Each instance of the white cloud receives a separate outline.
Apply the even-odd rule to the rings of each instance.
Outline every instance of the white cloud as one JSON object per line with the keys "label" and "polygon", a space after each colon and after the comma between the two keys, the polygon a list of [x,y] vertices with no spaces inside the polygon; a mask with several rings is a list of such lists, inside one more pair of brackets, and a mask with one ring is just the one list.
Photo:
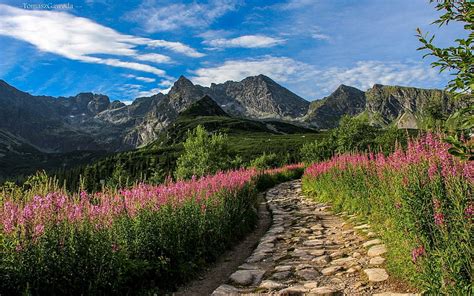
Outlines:
{"label": "white cloud", "polygon": [[171,87],[163,89],[164,88],[157,87],[159,88],[153,88],[149,90],[143,91],[141,91],[137,93],[137,97],[147,97],[155,95],[159,93],[167,94],[171,88]]}
{"label": "white cloud", "polygon": [[234,47],[249,48],[266,48],[271,47],[282,44],[287,41],[283,39],[270,37],[262,35],[245,35],[239,37],[228,39],[221,38],[217,39],[213,39],[204,41],[203,43],[214,47],[221,48],[230,48]]}
{"label": "white cloud", "polygon": [[314,4],[318,2],[317,0],[290,0],[285,3],[276,5],[277,8],[283,10],[292,10],[299,9],[314,5]]}
{"label": "white cloud", "polygon": [[151,73],[160,76],[167,76],[164,71],[155,67],[141,63],[126,61],[115,58],[100,58],[93,55],[110,55],[141,60],[150,59],[150,53],[139,52],[137,46],[148,46],[164,48],[190,56],[200,56],[197,51],[181,43],[162,40],[155,40],[122,34],[108,27],[96,23],[89,19],[75,16],[65,12],[38,10],[26,10],[6,5],[0,3],[0,34],[30,43],[41,51],[56,54],[71,59],[91,63],[103,64],[111,66],[124,68]]}
{"label": "white cloud", "polygon": [[148,61],[156,63],[169,63],[171,62],[171,58],[168,56],[160,54],[153,53],[149,53],[147,54],[143,54],[136,57],[136,59],[143,61]]}
{"label": "white cloud", "polygon": [[143,77],[137,76],[139,77],[136,77],[137,80],[149,83],[157,81],[153,78]]}
{"label": "white cloud", "polygon": [[167,5],[162,5],[159,1],[153,0],[148,0],[143,3],[136,9],[132,11],[125,16],[129,21],[139,23],[146,32],[171,31],[182,27],[199,28],[203,28],[207,27],[220,17],[232,10],[236,9],[236,0],[211,0],[204,3],[193,2],[188,4],[178,3]]}
{"label": "white cloud", "polygon": [[182,43],[178,42],[174,42],[162,40],[148,40],[146,43],[147,46],[154,48],[159,47],[163,48],[179,53],[183,54],[190,57],[196,57],[196,58],[205,56],[203,54],[188,46]]}
{"label": "white cloud", "polygon": [[413,62],[408,62],[404,63],[400,62],[363,61],[362,61],[358,61],[353,67],[331,67],[323,71],[318,71],[318,85],[323,92],[332,92],[339,84],[344,84],[356,87],[365,90],[372,87],[375,83],[387,85],[399,85],[408,86],[412,85],[416,86],[427,85],[429,88],[429,82],[438,81],[441,79],[438,71],[421,63]]}
{"label": "white cloud", "polygon": [[138,76],[131,74],[124,74],[121,76],[128,78],[130,78],[145,82],[149,83],[157,81],[155,80],[157,79],[146,77]]}
{"label": "white cloud", "polygon": [[391,85],[410,85],[422,87],[434,86],[436,82],[441,79],[436,70],[421,63],[405,62],[358,61],[353,67],[334,67],[320,68],[285,57],[264,56],[259,58],[236,60],[229,60],[219,65],[201,68],[193,71],[191,79],[194,83],[208,86],[212,83],[222,83],[229,80],[239,81],[246,77],[263,74],[286,86],[291,90],[308,99],[320,98],[329,94],[341,84],[350,85],[365,90],[377,83]]}
{"label": "white cloud", "polygon": [[285,82],[297,75],[299,71],[303,70],[307,72],[311,71],[311,66],[305,64],[286,57],[262,56],[264,57],[239,60],[229,60],[220,65],[215,66],[213,67],[201,68],[192,72],[195,75],[190,79],[195,83],[207,86],[214,82],[215,83],[221,83],[230,80],[237,81],[249,76],[264,74],[269,76],[275,80]]}

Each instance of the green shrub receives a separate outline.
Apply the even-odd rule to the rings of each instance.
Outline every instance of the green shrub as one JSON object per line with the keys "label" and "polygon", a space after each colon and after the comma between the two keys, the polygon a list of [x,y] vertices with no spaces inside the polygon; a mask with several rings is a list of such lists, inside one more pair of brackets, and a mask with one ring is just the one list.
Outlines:
{"label": "green shrub", "polygon": [[262,155],[256,158],[250,162],[250,167],[252,167],[258,169],[265,169],[274,168],[283,165],[285,160],[278,156],[274,153],[266,154],[268,153],[263,153]]}
{"label": "green shrub", "polygon": [[227,135],[220,133],[209,135],[205,128],[199,125],[192,131],[188,131],[186,140],[184,143],[184,150],[177,160],[177,165],[175,175],[177,179],[188,179],[194,176],[198,177],[214,173],[220,170],[225,170],[230,168],[232,163],[227,142]]}

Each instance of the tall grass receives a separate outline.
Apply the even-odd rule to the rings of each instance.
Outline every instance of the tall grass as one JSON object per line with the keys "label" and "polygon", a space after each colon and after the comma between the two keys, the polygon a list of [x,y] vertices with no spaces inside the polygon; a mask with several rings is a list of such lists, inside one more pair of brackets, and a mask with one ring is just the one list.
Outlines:
{"label": "tall grass", "polygon": [[314,164],[307,168],[303,180],[303,189],[309,195],[323,201],[331,202],[336,211],[346,211],[366,217],[388,245],[388,268],[395,274],[414,283],[430,293],[442,293],[450,295],[468,295],[473,292],[472,278],[474,203],[473,198],[474,164],[454,158],[447,152],[448,146],[441,141],[441,136],[429,134],[419,139],[411,141],[406,150],[398,149],[386,158],[383,154],[350,154],[338,155],[327,161]]}
{"label": "tall grass", "polygon": [[[259,172],[255,170],[237,170],[185,181],[173,182],[157,186],[141,184],[133,188],[89,194],[85,192],[75,195],[69,195],[63,191],[40,194],[21,200],[17,197],[1,196],[0,205],[0,294],[134,294],[151,289],[158,291],[169,291],[194,276],[207,262],[211,262],[236,240],[254,227],[257,218],[256,207],[257,185],[267,187],[268,183],[260,180],[269,174],[278,175],[279,181],[297,177],[296,169],[303,173],[299,165],[278,171]],[[34,187],[27,192],[34,193]]]}

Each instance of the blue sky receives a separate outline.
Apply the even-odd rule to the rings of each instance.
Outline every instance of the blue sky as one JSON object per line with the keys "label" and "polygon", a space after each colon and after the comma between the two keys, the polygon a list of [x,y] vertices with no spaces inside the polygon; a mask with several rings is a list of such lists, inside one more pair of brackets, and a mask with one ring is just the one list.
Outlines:
{"label": "blue sky", "polygon": [[105,94],[114,99],[129,101],[140,96],[148,96],[161,91],[165,92],[181,74],[202,85],[240,79],[250,75],[265,74],[307,100],[313,100],[328,95],[340,84],[352,85],[364,90],[376,83],[435,88],[443,88],[449,77],[430,67],[429,60],[422,60],[422,53],[415,51],[419,44],[414,31],[418,27],[437,35],[435,41],[442,46],[450,45],[453,39],[466,35],[459,25],[454,24],[440,30],[430,23],[439,15],[427,0],[290,0],[274,1],[240,0],[178,1],[146,0],[128,1],[97,0],[77,1],[0,1],[0,78],[20,89],[38,95],[69,96],[88,91]]}

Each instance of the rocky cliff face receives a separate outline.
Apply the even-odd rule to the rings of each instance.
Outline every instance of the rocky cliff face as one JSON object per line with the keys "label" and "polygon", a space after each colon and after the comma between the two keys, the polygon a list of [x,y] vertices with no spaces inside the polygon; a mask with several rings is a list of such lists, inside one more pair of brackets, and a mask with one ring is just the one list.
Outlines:
{"label": "rocky cliff face", "polygon": [[229,81],[222,84],[212,84],[210,88],[206,88],[205,92],[217,101],[222,103],[224,110],[232,114],[253,118],[274,118],[294,120],[305,115],[309,106],[309,102],[286,89],[264,75],[249,77],[239,82]]}
{"label": "rocky cliff face", "polygon": [[372,124],[382,126],[394,123],[401,128],[422,128],[428,119],[441,119],[446,117],[455,109],[459,107],[457,103],[445,92],[441,90],[413,88],[414,87],[387,86],[376,84],[366,92],[366,111]]}
{"label": "rocky cliff face", "polygon": [[333,128],[337,126],[340,119],[344,115],[354,116],[364,111],[366,103],[364,92],[352,87],[344,85],[340,85],[331,95],[320,100],[312,102],[311,104],[305,121],[318,128],[324,129]]}
{"label": "rocky cliff face", "polygon": [[72,97],[64,97],[34,96],[16,89],[0,79],[0,130],[22,139],[28,144],[47,152],[65,152],[79,150],[102,150],[115,151],[133,148],[151,142],[184,111],[205,96],[210,99],[201,101],[210,103],[208,111],[255,119],[272,119],[296,121],[322,129],[334,128],[342,116],[366,113],[373,124],[386,125],[394,122],[401,127],[419,127],[428,114],[446,115],[456,107],[444,92],[437,90],[428,90],[405,87],[376,85],[365,93],[355,88],[342,85],[326,98],[310,103],[263,75],[259,75],[246,78],[239,82],[231,81],[206,87],[195,85],[189,80],[182,76],[176,81],[167,96],[161,93],[148,97],[137,98],[130,106],[117,101],[111,102],[107,96],[90,93],[81,93]]}
{"label": "rocky cliff face", "polygon": [[318,128],[325,129],[337,127],[338,122],[343,115],[355,116],[356,115],[363,115],[368,117],[370,123],[377,126],[385,126],[394,124],[400,128],[408,128],[413,129],[429,127],[436,120],[442,120],[459,107],[459,103],[457,103],[445,92],[441,90],[431,89],[422,89],[410,87],[394,86],[387,86],[376,84],[365,93],[355,88],[342,85],[329,96],[323,99],[312,102],[307,115],[305,121]]}
{"label": "rocky cliff face", "polygon": [[220,104],[223,109],[230,114],[238,116],[261,119],[263,118],[282,119],[294,119],[305,115],[309,106],[309,102],[298,96],[275,82],[268,77],[263,75],[259,75],[246,78],[239,82],[229,81],[222,84],[213,84],[209,87],[204,87],[194,84],[182,75],[167,94],[176,110],[181,111],[188,106],[205,95],[207,95]]}

